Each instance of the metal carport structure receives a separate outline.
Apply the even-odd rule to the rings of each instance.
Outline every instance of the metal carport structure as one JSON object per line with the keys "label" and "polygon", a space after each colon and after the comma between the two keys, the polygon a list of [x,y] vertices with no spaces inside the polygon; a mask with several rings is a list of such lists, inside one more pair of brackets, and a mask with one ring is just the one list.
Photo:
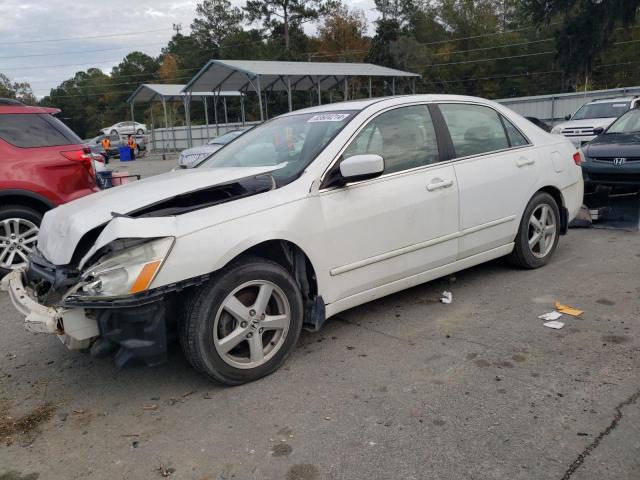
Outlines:
{"label": "metal carport structure", "polygon": [[[196,92],[190,91],[188,92],[184,91],[185,85],[181,84],[141,84],[129,97],[127,101],[131,106],[131,118],[134,122],[134,106],[136,102],[141,103],[146,103],[161,102],[163,107],[164,119],[165,128],[169,128],[166,105],[167,101],[182,101],[184,105],[189,142],[190,147],[192,145],[191,128],[191,117],[190,106],[191,100],[199,100],[203,102],[205,114],[205,121],[208,128],[209,124],[208,109],[207,98],[214,98],[214,121],[219,134],[216,103],[218,98],[222,97],[224,111],[225,123],[228,123],[226,97],[240,97],[241,102],[242,120],[243,125],[245,121],[244,108],[244,95],[239,91],[222,91],[216,92],[208,91]],[[151,119],[153,124],[153,109],[151,109]]]}
{"label": "metal carport structure", "polygon": [[292,110],[292,91],[316,89],[318,93],[318,103],[322,103],[321,96],[322,90],[334,88],[343,85],[344,99],[348,99],[348,80],[354,77],[369,77],[369,96],[372,97],[372,78],[391,78],[391,94],[395,96],[396,78],[412,79],[412,90],[415,94],[415,79],[421,75],[368,63],[303,62],[281,61],[236,60],[211,60],[184,86],[184,92],[207,91],[219,92],[222,97],[222,89],[239,91],[245,94],[251,89],[257,93],[261,120],[265,118],[262,99],[262,91],[287,91],[289,112]]}

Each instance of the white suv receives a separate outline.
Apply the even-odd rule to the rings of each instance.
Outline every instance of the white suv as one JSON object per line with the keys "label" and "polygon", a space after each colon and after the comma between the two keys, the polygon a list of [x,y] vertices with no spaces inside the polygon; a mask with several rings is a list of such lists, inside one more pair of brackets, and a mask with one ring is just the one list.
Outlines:
{"label": "white suv", "polygon": [[556,134],[562,134],[571,140],[573,144],[578,147],[590,141],[603,131],[621,115],[631,109],[640,107],[640,98],[632,97],[618,97],[591,101],[585,104],[571,116],[566,117],[567,122],[561,123],[553,127],[551,133]]}
{"label": "white suv", "polygon": [[442,95],[418,95],[337,103],[289,113],[270,120],[237,138],[194,169],[184,169],[103,191],[59,207],[46,214],[28,268],[18,269],[1,281],[30,331],[55,334],[70,348],[90,348],[94,355],[114,353],[117,366],[138,360],[154,365],[166,359],[167,341],[176,332],[189,363],[212,379],[228,384],[241,384],[275,371],[294,349],[302,328],[319,329],[326,319],[346,309],[504,255],[523,268],[545,266],[582,203],[581,155],[565,138],[549,134],[503,106],[480,98]]}

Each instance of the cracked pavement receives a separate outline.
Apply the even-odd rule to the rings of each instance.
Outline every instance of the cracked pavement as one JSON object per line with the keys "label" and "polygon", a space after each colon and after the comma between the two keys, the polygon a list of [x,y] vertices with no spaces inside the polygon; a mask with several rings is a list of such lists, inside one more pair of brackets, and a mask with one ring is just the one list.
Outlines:
{"label": "cracked pavement", "polygon": [[[632,232],[590,229],[570,231],[561,241],[553,261],[543,269],[522,272],[499,260],[444,278],[339,314],[318,333],[303,333],[296,351],[280,371],[255,383],[233,388],[218,387],[191,370],[175,345],[167,364],[151,369],[116,370],[108,360],[66,351],[57,339],[25,332],[5,293],[0,295],[0,433],[8,433],[7,418],[21,419],[46,401],[54,405],[53,416],[40,418],[27,433],[14,432],[0,444],[0,479],[144,479],[148,478],[205,479],[509,479],[634,480],[640,478],[640,235]],[[581,318],[563,317],[567,325],[559,331],[543,327],[538,315],[551,311],[555,300],[586,310]],[[453,292],[453,303],[445,306],[437,300],[445,289]]]}

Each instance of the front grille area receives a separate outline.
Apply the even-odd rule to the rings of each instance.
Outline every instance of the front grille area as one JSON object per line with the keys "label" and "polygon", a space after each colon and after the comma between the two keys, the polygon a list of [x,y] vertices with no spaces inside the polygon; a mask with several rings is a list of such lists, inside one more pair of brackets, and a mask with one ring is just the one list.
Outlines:
{"label": "front grille area", "polygon": [[613,164],[615,158],[625,158],[625,164],[627,163],[631,163],[640,162],[640,157],[595,157],[594,156],[593,161],[603,163]]}
{"label": "front grille area", "polygon": [[593,131],[593,127],[587,126],[589,127],[572,127],[566,128],[562,130],[562,134],[569,136],[577,136],[594,135]]}
{"label": "front grille area", "polygon": [[39,303],[49,306],[54,305],[62,299],[62,295],[72,286],[78,282],[80,274],[77,270],[68,266],[56,266],[47,260],[36,250],[30,255],[28,266],[26,273],[26,284],[32,291]]}

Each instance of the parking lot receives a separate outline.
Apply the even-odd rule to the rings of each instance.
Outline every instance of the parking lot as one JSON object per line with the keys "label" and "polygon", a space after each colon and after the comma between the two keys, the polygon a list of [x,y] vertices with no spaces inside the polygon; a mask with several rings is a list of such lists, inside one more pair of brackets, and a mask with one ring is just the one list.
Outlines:
{"label": "parking lot", "polygon": [[[1,410],[0,479],[94,478],[101,479],[177,478],[182,479],[463,479],[604,479],[637,478],[640,467],[640,340],[640,298],[638,232],[624,230],[575,229],[562,239],[550,265],[534,271],[516,270],[500,259],[336,315],[317,333],[303,332],[297,349],[282,369],[259,381],[235,388],[219,387],[193,371],[174,344],[167,364],[152,369],[138,368],[117,371],[108,360],[68,351],[54,338],[27,333],[4,292],[0,297],[0,358]],[[581,318],[565,317],[566,326],[559,331],[544,327],[537,316],[553,310],[555,300],[585,310]],[[174,167],[174,160],[150,159],[127,163],[130,173],[154,174]],[[443,290],[452,291],[452,304],[438,302]]]}

